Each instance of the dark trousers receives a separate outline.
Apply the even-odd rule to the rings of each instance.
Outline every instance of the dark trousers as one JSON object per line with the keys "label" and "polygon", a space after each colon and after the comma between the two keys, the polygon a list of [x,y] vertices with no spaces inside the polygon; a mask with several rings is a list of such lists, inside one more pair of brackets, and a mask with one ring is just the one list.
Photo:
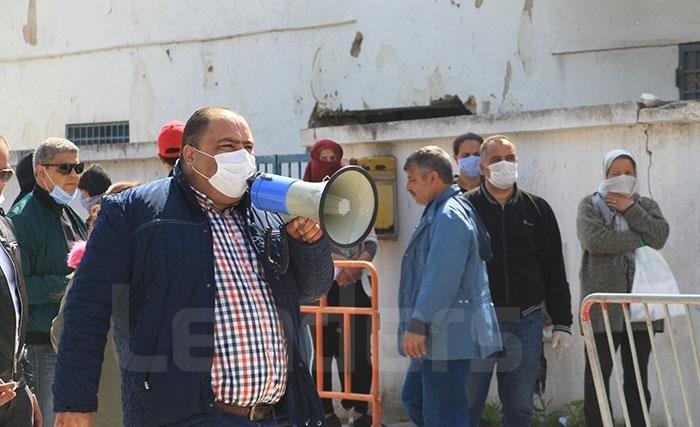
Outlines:
{"label": "dark trousers", "polygon": [[29,389],[29,388],[25,386],[21,389],[16,390],[16,396],[10,401],[0,406],[0,427],[31,427],[33,424],[33,409]]}
{"label": "dark trousers", "polygon": [[[630,343],[626,332],[613,332],[613,340],[615,351],[620,347],[624,382],[623,389],[632,426],[645,426],[642,406],[635,376]],[[602,426],[601,416],[589,361],[586,352],[586,361],[584,383],[584,403],[585,423],[587,427]],[[647,407],[649,407],[651,400],[647,378],[648,364],[651,351],[651,344],[647,331],[635,331],[633,333],[640,370],[640,374],[644,391]],[[613,366],[613,361],[610,354],[606,333],[595,333],[594,336],[604,381],[608,397],[608,405],[610,405],[609,395],[610,385],[610,376]]]}
{"label": "dark trousers", "polygon": [[[366,394],[370,392],[372,371],[370,353],[371,318],[367,316],[351,316],[350,320],[351,336],[351,359],[350,363],[351,387],[351,392]],[[332,383],[332,361],[336,360],[341,383],[344,389],[343,324],[342,316],[338,315],[324,316],[324,342],[323,355],[324,389],[329,390]],[[328,306],[371,307],[371,301],[363,290],[361,282],[359,280],[354,284],[342,287],[334,282],[327,296]],[[368,413],[368,402],[343,399],[341,403],[345,409],[354,408],[359,413]],[[322,403],[325,414],[333,413],[332,399],[322,399]],[[315,337],[315,328],[312,327],[312,337]],[[315,379],[315,367],[312,371]]]}

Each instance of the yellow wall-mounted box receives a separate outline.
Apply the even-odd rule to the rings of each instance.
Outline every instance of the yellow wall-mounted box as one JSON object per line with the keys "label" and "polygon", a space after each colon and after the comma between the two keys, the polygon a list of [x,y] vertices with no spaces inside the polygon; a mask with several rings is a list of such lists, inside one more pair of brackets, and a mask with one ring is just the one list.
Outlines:
{"label": "yellow wall-mounted box", "polygon": [[350,159],[350,164],[355,164],[360,166],[367,170],[374,180],[376,185],[378,196],[378,211],[375,223],[375,229],[379,238],[395,238],[397,233],[396,214],[396,178],[397,180],[396,159],[392,156],[369,156],[371,157],[356,158]]}

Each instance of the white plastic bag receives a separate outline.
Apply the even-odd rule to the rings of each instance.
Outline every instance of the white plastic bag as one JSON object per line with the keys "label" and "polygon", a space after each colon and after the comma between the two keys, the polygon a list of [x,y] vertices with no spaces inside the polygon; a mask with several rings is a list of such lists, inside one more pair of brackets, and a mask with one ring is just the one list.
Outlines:
{"label": "white plastic bag", "polygon": [[[631,293],[634,294],[680,294],[679,288],[675,279],[666,261],[658,251],[648,246],[643,246],[635,250],[635,273]],[[646,318],[643,304],[630,304],[630,316],[632,322],[636,322],[645,321]],[[648,304],[651,321],[662,319],[666,316],[662,304]],[[669,304],[669,312],[671,316],[676,316],[684,314],[683,306],[679,304]]]}

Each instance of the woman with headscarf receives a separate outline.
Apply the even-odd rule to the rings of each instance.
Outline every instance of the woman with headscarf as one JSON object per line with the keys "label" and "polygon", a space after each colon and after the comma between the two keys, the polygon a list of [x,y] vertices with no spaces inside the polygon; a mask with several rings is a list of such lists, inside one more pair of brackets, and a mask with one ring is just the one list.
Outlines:
{"label": "woman with headscarf", "polygon": [[327,139],[320,139],[312,147],[310,155],[311,158],[304,172],[303,180],[309,182],[320,182],[337,171],[343,166],[341,160],[343,156],[343,151],[341,146],[333,140]]}
{"label": "woman with headscarf", "polygon": [[[370,354],[370,339],[371,325],[369,316],[352,316],[351,321],[352,360],[350,366],[354,368],[351,373],[352,392],[366,394],[370,392],[372,373]],[[360,307],[371,307],[371,302],[362,280],[362,269],[336,269],[335,280],[327,296],[327,306]],[[319,182],[332,175],[343,167],[342,161],[343,151],[339,144],[329,139],[322,139],[315,143],[311,151],[311,157],[304,174],[304,181]],[[324,385],[327,389],[332,382],[332,360],[336,358],[341,384],[344,378],[343,357],[342,315],[328,316],[328,323],[324,325]],[[333,259],[363,260],[370,261],[375,257],[378,246],[376,234],[372,231],[369,236],[355,247],[349,248],[333,247]],[[372,425],[372,418],[368,413],[368,403],[364,401],[342,400],[341,404],[347,410],[354,409],[354,427],[368,427]],[[322,399],[327,427],[340,427],[342,423],[334,411],[332,399]]]}
{"label": "woman with headscarf", "polygon": [[[603,165],[603,179],[597,191],[585,197],[579,204],[577,218],[577,234],[581,244],[583,255],[580,272],[581,298],[595,292],[618,293],[630,293],[633,281],[635,268],[634,252],[639,246],[647,245],[655,249],[662,249],[669,235],[669,227],[656,201],[638,194],[637,166],[633,156],[625,150],[613,150],[605,155]],[[632,425],[645,425],[642,406],[635,377],[631,346],[625,328],[621,305],[611,305],[608,310],[615,350],[621,347],[621,357],[624,374],[624,392]],[[593,306],[591,316],[596,346],[605,384],[609,395],[609,379],[613,364],[610,353],[601,311],[598,306]],[[647,383],[647,370],[651,348],[650,337],[643,322],[632,324],[635,349],[638,359],[647,408],[651,401]],[[584,407],[586,426],[602,426],[590,364],[586,358],[584,389]],[[663,330],[663,321],[658,321],[653,324],[655,333]]]}

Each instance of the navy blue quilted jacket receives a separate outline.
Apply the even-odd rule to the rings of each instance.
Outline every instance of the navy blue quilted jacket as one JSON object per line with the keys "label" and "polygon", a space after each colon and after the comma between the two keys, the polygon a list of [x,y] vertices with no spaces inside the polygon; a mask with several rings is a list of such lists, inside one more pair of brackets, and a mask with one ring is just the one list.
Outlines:
{"label": "navy blue quilted jacket", "polygon": [[[123,420],[126,426],[190,426],[205,420],[215,410],[210,374],[214,344],[213,331],[215,295],[212,233],[206,216],[195,200],[195,196],[178,166],[173,177],[146,184],[103,200],[102,208],[88,242],[86,252],[66,301],[64,330],[60,344],[54,387],[54,409],[58,412],[96,412],[98,384],[106,336],[112,315],[122,373]],[[247,232],[262,262],[265,280],[271,288],[287,338],[289,375],[286,394],[275,409],[279,420],[294,425],[323,426],[323,415],[313,381],[300,355],[299,334],[300,325],[299,304],[314,301],[327,292],[332,282],[333,269],[329,242],[323,239],[311,245],[289,239],[289,269],[279,274],[267,261],[270,257],[280,263],[284,240],[273,235],[271,247],[265,248],[265,231],[270,227],[277,229],[282,223],[277,215],[255,210],[246,199],[239,207],[247,218]]]}

